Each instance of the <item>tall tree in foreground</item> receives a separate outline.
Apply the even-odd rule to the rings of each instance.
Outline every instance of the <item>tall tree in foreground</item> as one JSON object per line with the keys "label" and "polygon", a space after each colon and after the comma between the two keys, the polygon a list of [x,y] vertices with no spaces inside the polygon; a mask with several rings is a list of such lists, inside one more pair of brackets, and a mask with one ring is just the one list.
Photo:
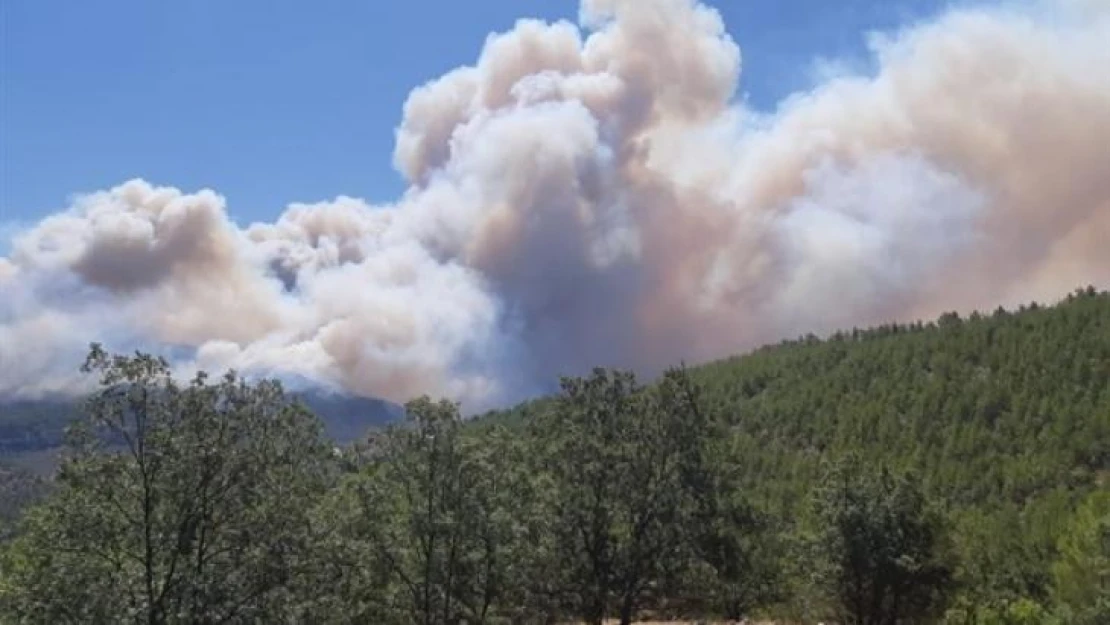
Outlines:
{"label": "tall tree in foreground", "polygon": [[509,607],[508,595],[520,581],[511,572],[521,558],[514,535],[520,508],[517,468],[523,463],[511,442],[492,431],[475,440],[464,434],[457,404],[420,398],[406,405],[407,421],[381,435],[370,445],[366,466],[340,489],[337,516],[345,543],[341,558],[353,558],[346,575],[352,580],[343,603],[358,608],[351,618],[356,622],[438,625],[499,622]]}
{"label": "tall tree in foreground", "polygon": [[294,619],[310,590],[301,587],[315,549],[307,511],[328,486],[332,466],[315,417],[288,401],[277,382],[248,383],[231,374],[212,385],[202,373],[184,387],[173,380],[166,361],[147,355],[111,356],[94,344],[83,370],[100,375],[101,389],[87,404],[87,423],[75,429],[52,496],[30,513],[21,533],[3,561],[0,607],[13,621],[28,623],[141,623],[145,624],[283,622]]}
{"label": "tall tree in foreground", "polygon": [[689,405],[666,393],[654,394],[639,387],[632,374],[598,369],[588,378],[563,380],[563,395],[557,410],[549,415],[543,429],[545,470],[554,482],[553,522],[562,576],[568,585],[567,602],[572,614],[596,625],[615,613],[623,624],[631,623],[643,601],[660,582],[685,543],[684,527],[693,510],[686,463],[697,456],[704,429],[698,426]]}
{"label": "tall tree in foreground", "polygon": [[829,472],[818,490],[815,500],[816,521],[819,525],[815,544],[818,584],[830,600],[837,621],[848,625],[892,625],[933,622],[943,613],[951,583],[952,569],[946,561],[944,522],[927,504],[918,483],[909,476],[896,477],[886,470],[868,471],[858,457],[852,457]]}
{"label": "tall tree in foreground", "polygon": [[674,424],[673,445],[679,453],[680,487],[683,491],[681,550],[666,564],[677,585],[667,589],[670,606],[685,614],[722,616],[731,621],[740,621],[757,609],[784,598],[780,553],[784,548],[770,520],[747,499],[741,485],[745,459],[743,452],[733,445],[728,427],[719,415],[713,414],[700,386],[696,384],[684,367],[669,370],[653,389],[658,409]]}

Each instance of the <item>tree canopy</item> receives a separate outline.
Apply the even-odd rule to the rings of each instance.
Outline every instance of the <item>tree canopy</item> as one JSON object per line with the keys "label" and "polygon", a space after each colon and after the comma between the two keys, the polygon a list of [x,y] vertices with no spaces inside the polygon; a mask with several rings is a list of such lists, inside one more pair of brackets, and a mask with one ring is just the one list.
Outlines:
{"label": "tree canopy", "polygon": [[0,467],[0,493],[6,496],[0,528],[0,623],[332,623],[432,624],[600,622],[604,619],[771,617],[867,624],[1102,623],[1107,619],[1110,547],[1110,294],[1084,288],[1058,304],[876,328],[800,339],[706,366],[673,369],[645,384],[628,372],[601,369],[562,381],[560,394],[467,420],[453,403],[423,397],[406,404],[404,420],[341,447],[326,439],[319,419],[274,381],[200,375],[185,383],[174,379],[166,362],[149,354],[113,355],[94,345],[84,368],[101,382],[69,432],[58,472],[47,481]]}

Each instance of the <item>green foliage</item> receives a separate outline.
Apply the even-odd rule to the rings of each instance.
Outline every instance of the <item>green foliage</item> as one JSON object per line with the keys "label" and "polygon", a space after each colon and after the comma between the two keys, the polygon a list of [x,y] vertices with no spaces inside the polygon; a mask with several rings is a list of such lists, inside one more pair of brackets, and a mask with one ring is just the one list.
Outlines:
{"label": "green foliage", "polygon": [[32,503],[42,498],[48,491],[48,485],[39,477],[19,468],[0,463],[0,542],[9,537],[22,511]]}
{"label": "green foliage", "polygon": [[110,357],[94,345],[85,369],[100,375],[103,389],[88,401],[88,421],[73,430],[70,449],[59,472],[52,497],[31,512],[3,561],[4,584],[0,605],[15,623],[121,623],[274,622],[296,613],[314,538],[304,512],[330,485],[329,451],[321,442],[317,420],[284,399],[280,386],[269,382],[251,386],[231,374],[213,385],[202,375],[183,388],[170,378],[166,362],[146,355]]}
{"label": "green foliage", "polygon": [[367,450],[365,464],[341,488],[334,503],[350,576],[361,582],[344,589],[346,605],[357,607],[351,617],[378,623],[484,623],[496,620],[514,583],[520,554],[515,552],[520,522],[512,513],[519,475],[514,472],[520,459],[509,441],[490,435],[486,441],[468,440],[463,434],[457,405],[420,399],[407,404],[407,422],[376,437]]}
{"label": "green foliage", "polygon": [[1071,622],[1051,613],[1045,606],[1029,598],[1021,598],[999,606],[983,605],[954,608],[947,613],[944,623],[952,625],[1065,625]]}
{"label": "green foliage", "polygon": [[609,615],[618,613],[623,624],[631,621],[650,592],[662,582],[685,538],[681,530],[691,519],[693,503],[691,482],[697,478],[700,438],[706,432],[695,403],[678,391],[676,373],[667,375],[659,392],[647,392],[640,388],[631,374],[598,369],[587,379],[563,379],[563,396],[557,409],[539,424],[543,470],[551,477],[554,495],[551,509],[559,569],[565,572],[563,579],[569,612],[591,624],[600,623]]}
{"label": "green foliage", "polygon": [[919,485],[911,476],[895,476],[885,469],[878,471],[867,470],[859,457],[853,457],[829,471],[815,495],[815,517],[818,524],[813,563],[817,574],[817,586],[830,600],[836,621],[848,625],[894,625],[900,623],[930,622],[943,613],[953,575],[947,559],[944,520],[927,506]]}
{"label": "green foliage", "polygon": [[563,380],[562,393],[466,422],[454,404],[422,398],[406,405],[406,421],[339,451],[323,443],[319,421],[272,382],[247,383],[232,375],[212,384],[203,375],[183,386],[171,379],[165,362],[149,356],[112,357],[94,348],[86,368],[102,377],[102,388],[89,402],[52,484],[0,468],[0,514],[10,521],[0,543],[0,623],[289,623],[418,625],[591,622],[607,618],[835,617],[843,623],[1066,624],[1106,623],[1110,566],[1110,295],[1087,288],[1054,307],[1031,306],[1020,310],[847,332],[822,340],[811,336],[703,367],[672,370],[646,387],[627,372],[597,370],[585,378]]}
{"label": "green foliage", "polygon": [[666,413],[677,419],[680,460],[681,488],[685,489],[684,533],[680,537],[680,551],[668,565],[669,572],[676,573],[681,583],[669,589],[681,613],[720,615],[730,620],[740,620],[759,607],[769,605],[783,598],[784,584],[783,554],[787,543],[777,530],[775,519],[753,504],[741,488],[745,458],[735,447],[719,415],[712,413],[700,386],[694,383],[685,368],[668,371],[654,389]]}
{"label": "green foliage", "polygon": [[1069,527],[1059,540],[1059,560],[1052,566],[1054,594],[1055,599],[1074,623],[1110,623],[1110,489],[1104,488],[1087,497],[1074,516]]}
{"label": "green foliage", "polygon": [[952,538],[960,563],[956,571],[961,597],[969,604],[1003,607],[1024,598],[1046,606],[1051,603],[1052,565],[1057,556],[1057,540],[1078,499],[1097,488],[1110,468],[1110,293],[1084,289],[1056,305],[961,318],[951,313],[937,323],[918,323],[839,333],[826,340],[802,339],[691,370],[692,377],[703,386],[706,402],[731,423],[736,454],[744,458],[743,490],[788,527],[806,517],[810,487],[820,479],[823,460],[854,453],[898,473],[912,471],[919,475],[925,496],[942,507],[953,523]]}

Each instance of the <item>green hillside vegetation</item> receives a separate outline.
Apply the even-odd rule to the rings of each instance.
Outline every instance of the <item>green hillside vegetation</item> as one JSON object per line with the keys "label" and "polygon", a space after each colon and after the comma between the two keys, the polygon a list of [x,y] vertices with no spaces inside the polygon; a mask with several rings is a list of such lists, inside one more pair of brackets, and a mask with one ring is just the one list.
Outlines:
{"label": "green hillside vegetation", "polygon": [[[1110,620],[1110,294],[1089,287],[1056,304],[853,331],[822,339],[810,336],[696,368],[677,368],[644,387],[630,373],[602,370],[562,382],[562,393],[468,421],[454,404],[424,398],[408,403],[405,421],[336,452],[316,418],[273,383],[248,384],[234,377],[176,383],[158,358],[112,356],[94,348],[86,367],[105,383],[76,429],[50,492],[28,508],[0,549],[0,623],[333,623],[432,624],[601,622],[602,618],[737,618],[743,616],[861,624],[1095,624]],[[99,444],[107,436],[126,441],[122,451]]]}

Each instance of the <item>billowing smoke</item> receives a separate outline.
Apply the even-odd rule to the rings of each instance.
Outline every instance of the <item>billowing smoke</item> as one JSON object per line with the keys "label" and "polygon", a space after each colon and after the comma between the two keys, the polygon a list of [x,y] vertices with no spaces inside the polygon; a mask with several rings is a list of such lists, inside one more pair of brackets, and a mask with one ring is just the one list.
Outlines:
{"label": "billowing smoke", "polygon": [[509,32],[489,37],[477,61],[414,90],[405,106],[393,160],[410,187],[392,206],[372,206],[352,198],[290,207],[274,222],[241,227],[229,220],[223,198],[212,191],[189,193],[136,180],[90,195],[17,235],[0,266],[0,392],[30,394],[72,388],[75,365],[91,339],[119,348],[143,347],[170,354],[182,370],[228,368],[326,384],[352,392],[401,399],[423,392],[457,397],[473,408],[509,401],[593,365],[627,366],[651,373],[670,363],[715,358],[790,335],[1059,296],[1079,284],[1110,284],[1110,16],[1089,0],[1034,7],[964,9],[873,42],[874,72],[866,76],[838,76],[786,100],[771,114],[754,111],[735,99],[741,56],[716,12],[691,0],[584,0],[580,25],[522,20]]}

